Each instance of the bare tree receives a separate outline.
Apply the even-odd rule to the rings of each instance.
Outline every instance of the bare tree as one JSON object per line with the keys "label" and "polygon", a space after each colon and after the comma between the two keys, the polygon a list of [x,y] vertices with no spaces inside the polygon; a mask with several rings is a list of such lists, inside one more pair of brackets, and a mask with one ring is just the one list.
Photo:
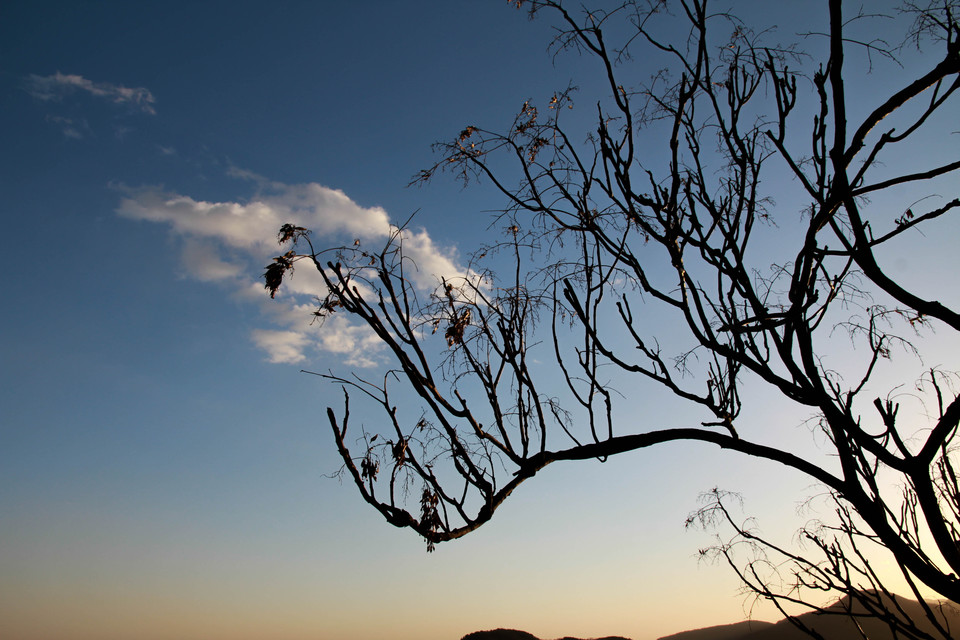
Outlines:
{"label": "bare tree", "polygon": [[[604,87],[586,132],[573,88],[556,94],[541,108],[528,101],[505,134],[470,125],[449,142],[436,145],[441,159],[415,179],[424,182],[441,170],[492,184],[506,199],[503,241],[481,250],[469,272],[445,279],[431,295],[416,289],[409,274],[418,267],[404,255],[404,229],[379,251],[362,247],[316,248],[306,229],[286,224],[278,240],[293,247],[267,267],[266,284],[273,296],[299,260],[315,265],[327,283],[316,315],[346,314],[370,327],[396,363],[380,381],[326,374],[343,387],[344,407],[327,413],[345,469],[365,499],[393,525],[412,528],[432,545],[465,535],[488,521],[513,490],[553,462],[607,457],[678,440],[705,442],[796,469],[825,487],[836,504],[835,522],[803,530],[806,556],[772,544],[735,520],[719,492],[691,521],[732,525],[735,536],[713,549],[733,565],[749,588],[779,605],[814,602],[808,592],[835,591],[860,598],[858,609],[891,611],[881,579],[870,569],[868,546],[892,555],[918,600],[931,590],[944,600],[960,603],[960,496],[953,459],[960,400],[947,372],[934,367],[922,375],[930,411],[900,416],[896,390],[918,379],[919,370],[877,394],[877,373],[896,351],[922,356],[930,331],[960,332],[959,312],[897,277],[884,264],[882,252],[955,213],[959,159],[930,160],[920,146],[933,137],[954,134],[960,78],[960,32],[954,0],[904,5],[893,18],[902,27],[903,41],[893,44],[859,35],[875,16],[842,14],[842,0],[824,0],[825,33],[806,34],[799,46],[782,46],[730,13],[708,9],[707,0],[626,0],[610,8],[575,9],[560,0],[514,0],[533,14],[548,13],[558,22],[555,49],[573,49],[596,60]],[[831,455],[818,462],[767,442],[768,432],[739,433],[745,385],[765,388],[816,415]],[[627,410],[621,392],[646,387],[664,390],[703,415],[684,427],[656,425]],[[926,623],[892,612],[889,626],[905,637],[950,637],[950,629],[931,603]],[[851,100],[851,86],[881,62],[893,74],[893,88],[878,98]],[[377,433],[351,427],[351,392],[381,406],[387,428]],[[828,356],[841,329],[856,346],[841,376]],[[398,388],[420,400],[421,414],[405,417],[393,399]],[[635,77],[634,55],[664,68],[650,79]],[[897,67],[898,56],[920,51],[924,69]],[[734,552],[744,543],[764,553],[743,565]],[[891,213],[890,205],[905,198],[914,204]],[[509,261],[512,267],[494,272],[482,266]],[[669,333],[656,333],[660,320],[671,323]]]}

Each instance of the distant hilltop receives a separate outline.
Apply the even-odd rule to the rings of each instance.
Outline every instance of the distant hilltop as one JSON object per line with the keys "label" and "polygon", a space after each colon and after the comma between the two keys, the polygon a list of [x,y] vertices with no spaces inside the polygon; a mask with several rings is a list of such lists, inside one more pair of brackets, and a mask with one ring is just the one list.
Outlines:
{"label": "distant hilltop", "polygon": [[[465,635],[461,640],[541,640],[533,635],[523,631],[507,629],[495,629],[497,630],[479,631]],[[608,636],[603,638],[591,639],[594,640],[631,640],[620,636]],[[569,637],[565,637],[558,640],[580,640],[580,639]]]}
{"label": "distant hilltop", "polygon": [[[777,623],[750,620],[736,623],[680,632],[659,638],[661,640],[809,640],[809,636],[795,626],[785,618]],[[810,612],[797,617],[803,624],[815,630],[826,640],[846,640],[860,636],[853,621],[842,612],[849,608],[848,599],[844,598],[821,613]],[[461,640],[541,640],[532,634],[522,631],[506,629],[487,630],[466,634]],[[895,640],[889,629],[882,621],[866,617],[858,617],[859,623],[870,640]],[[921,605],[915,601],[897,597],[896,602],[898,607],[924,630],[928,627]],[[939,615],[952,629],[960,628],[960,612],[953,608],[946,607],[938,610]],[[592,640],[630,640],[620,636],[608,636]],[[580,640],[572,637],[565,637],[558,640]]]}
{"label": "distant hilltop", "polygon": [[[660,638],[660,640],[744,640],[748,638],[752,640],[756,637],[760,637],[758,633],[776,629],[779,634],[781,630],[778,625],[770,622],[762,621],[748,620],[742,622],[699,629],[695,630],[685,631]],[[791,626],[791,631],[796,630]],[[782,636],[776,635],[778,639]]]}

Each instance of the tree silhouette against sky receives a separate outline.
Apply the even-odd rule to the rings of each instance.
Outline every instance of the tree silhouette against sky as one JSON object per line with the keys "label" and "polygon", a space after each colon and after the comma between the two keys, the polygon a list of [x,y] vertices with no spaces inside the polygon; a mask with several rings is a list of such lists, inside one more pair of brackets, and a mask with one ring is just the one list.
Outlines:
{"label": "tree silhouette against sky", "polygon": [[[266,268],[266,285],[273,296],[295,267],[313,264],[326,282],[315,315],[345,314],[367,326],[388,349],[394,366],[379,379],[325,375],[343,387],[343,406],[327,414],[345,469],[364,498],[395,526],[412,528],[432,545],[463,536],[487,522],[516,488],[556,461],[601,459],[673,441],[703,441],[795,469],[824,487],[835,504],[835,518],[802,529],[807,550],[800,554],[760,538],[732,516],[724,493],[715,490],[690,523],[732,527],[711,551],[727,558],[749,588],[788,611],[790,602],[818,607],[814,594],[824,591],[848,595],[908,637],[950,637],[934,601],[960,602],[960,491],[955,472],[953,444],[960,416],[955,374],[914,357],[930,356],[931,332],[960,332],[960,315],[938,292],[896,275],[886,259],[898,243],[936,240],[938,220],[956,213],[959,158],[938,144],[955,133],[960,69],[960,30],[955,2],[907,3],[893,18],[901,27],[902,42],[886,42],[869,36],[876,16],[852,12],[838,0],[816,5],[829,13],[829,33],[807,33],[799,45],[778,44],[770,32],[754,32],[750,18],[713,10],[706,1],[630,2],[590,10],[553,0],[512,3],[558,21],[555,50],[572,49],[597,62],[598,94],[561,90],[541,106],[527,101],[505,133],[472,125],[436,147],[440,159],[414,179],[422,183],[442,172],[492,185],[507,201],[497,220],[503,239],[479,250],[468,267],[427,293],[413,280],[419,266],[403,251],[409,230],[398,227],[387,246],[317,247],[307,229],[289,223],[278,237],[289,249]],[[816,460],[776,444],[776,433],[796,425],[767,415],[765,426],[743,429],[741,413],[764,394],[777,394],[811,413],[828,455]],[[884,577],[870,567],[875,554],[889,554],[928,614],[922,624],[897,614]],[[636,408],[639,395],[686,404],[683,426],[666,426]],[[885,64],[899,73],[876,79],[878,93],[853,93],[876,64],[893,62],[920,50],[924,66]],[[351,425],[351,402],[357,395],[383,409],[378,430]],[[901,410],[900,391],[917,386],[921,407]],[[400,407],[413,393],[421,412],[412,416]]]}

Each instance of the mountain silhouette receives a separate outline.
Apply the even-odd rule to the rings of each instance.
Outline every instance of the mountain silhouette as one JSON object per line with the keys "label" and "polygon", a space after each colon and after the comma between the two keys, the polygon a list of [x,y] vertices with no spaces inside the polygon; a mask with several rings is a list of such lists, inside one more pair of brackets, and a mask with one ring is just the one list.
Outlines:
{"label": "mountain silhouette", "polygon": [[753,638],[753,633],[775,627],[774,623],[755,620],[748,620],[741,622],[730,624],[715,626],[694,630],[685,631],[662,637],[658,640],[741,640],[745,638]]}
{"label": "mountain silhouette", "polygon": [[539,640],[536,636],[522,631],[506,629],[495,629],[497,630],[479,631],[465,635],[461,640]]}
{"label": "mountain silhouette", "polygon": [[[541,640],[528,632],[508,629],[495,629],[497,630],[479,631],[465,635],[461,640]],[[608,637],[593,639],[596,640],[630,640],[619,636],[606,636]],[[565,637],[558,640],[580,640],[572,637]]]}
{"label": "mountain silhouette", "polygon": [[[800,622],[819,633],[826,640],[843,640],[865,637],[875,640],[896,640],[886,623],[875,617],[870,616],[859,602],[850,605],[851,599],[846,596],[821,612],[809,612],[796,617]],[[736,623],[685,631],[662,637],[658,640],[809,640],[810,636],[799,629],[787,618],[776,623],[750,620]],[[903,614],[913,620],[919,629],[936,637],[940,637],[934,631],[934,625],[927,618],[925,610],[919,602],[897,596],[893,599],[883,595],[882,600],[889,611],[901,610]],[[466,634],[461,640],[541,640],[532,634],[522,631],[506,629],[487,630]],[[960,637],[960,610],[948,602],[939,608],[929,603],[940,623],[956,637]],[[629,640],[619,636],[608,636],[597,640]],[[873,599],[878,598],[875,593],[869,592],[866,597]],[[569,636],[558,640],[578,640]],[[856,619],[850,617],[851,612]]]}
{"label": "mountain silhouette", "polygon": [[[886,623],[875,617],[867,615],[865,608],[857,602],[851,607],[851,598],[846,596],[822,612],[808,612],[797,617],[798,621],[822,635],[825,640],[842,640],[865,637],[875,640],[894,640],[894,636]],[[664,637],[659,640],[809,640],[810,636],[799,629],[787,618],[774,624],[766,622],[750,621],[683,632]],[[898,608],[923,631],[936,637],[933,624],[927,619],[925,611],[919,602],[900,597],[893,599],[885,596],[881,598],[888,610],[894,611]],[[935,611],[937,616],[947,628],[960,633],[960,611],[949,605]],[[864,597],[877,598],[875,592],[868,592]],[[855,620],[850,617],[850,612],[856,616]]]}
{"label": "mountain silhouette", "polygon": [[[824,613],[810,612],[797,617],[799,621],[818,632],[827,640],[841,640],[866,636],[872,640],[896,640],[887,623],[869,615],[859,601],[850,606],[851,598],[846,596],[826,609]],[[897,596],[893,597],[880,596],[888,612],[900,610],[922,631],[934,637],[939,637],[932,622],[928,620],[923,605],[916,601]],[[809,636],[785,619],[770,627],[743,637],[737,640],[808,640]],[[939,608],[931,601],[934,613],[942,625],[956,633],[960,632],[960,610],[948,602]],[[872,591],[864,596],[875,600],[877,594]],[[858,630],[857,625],[863,630]]]}

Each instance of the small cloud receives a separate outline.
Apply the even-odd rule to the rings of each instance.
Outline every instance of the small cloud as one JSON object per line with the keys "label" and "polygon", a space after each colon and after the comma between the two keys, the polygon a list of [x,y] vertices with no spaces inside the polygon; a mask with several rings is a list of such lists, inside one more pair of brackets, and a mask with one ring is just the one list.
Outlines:
{"label": "small cloud", "polygon": [[376,365],[376,355],[383,347],[381,340],[365,325],[353,325],[344,316],[335,316],[327,319],[324,324],[319,343],[320,348],[328,352],[340,355],[346,365],[356,367],[372,367]]}
{"label": "small cloud", "polygon": [[215,246],[189,238],[183,243],[182,258],[184,265],[189,271],[191,276],[199,280],[208,282],[227,281],[235,279],[242,275],[243,269],[242,265],[227,262],[222,260]]}
{"label": "small cloud", "polygon": [[173,147],[169,147],[161,145],[157,145],[158,150],[160,151],[161,155],[166,156],[176,156],[178,151]]}
{"label": "small cloud", "polygon": [[[230,289],[237,299],[259,304],[264,315],[283,330],[256,329],[251,336],[272,363],[294,363],[306,361],[309,352],[331,353],[349,365],[361,367],[375,366],[384,346],[366,325],[354,324],[347,316],[333,315],[320,326],[312,312],[316,310],[315,297],[324,293],[325,287],[321,274],[306,262],[284,281],[284,289],[272,302],[265,292],[262,277],[265,267],[279,251],[275,235],[282,224],[290,223],[312,229],[316,237],[332,246],[358,240],[382,248],[397,231],[382,207],[364,207],[351,200],[344,192],[315,183],[283,184],[237,168],[230,168],[230,175],[254,182],[259,193],[249,201],[210,202],[152,187],[136,189],[118,187],[125,193],[116,212],[123,217],[166,225],[183,240],[183,264],[188,274],[199,280],[217,283]],[[408,273],[414,286],[425,291],[433,290],[442,278],[466,277],[466,270],[457,264],[455,253],[438,248],[426,230],[404,230],[400,236],[405,254],[416,267]]]}
{"label": "small cloud", "polygon": [[291,364],[305,361],[304,351],[309,341],[304,333],[296,331],[278,331],[257,329],[252,332],[252,339],[256,345],[267,353],[269,362],[279,364]]}
{"label": "small cloud", "polygon": [[68,138],[79,140],[85,138],[85,133],[89,133],[90,129],[86,121],[75,121],[75,119],[58,116],[48,116],[47,121],[59,126],[64,136]]}
{"label": "small cloud", "polygon": [[85,92],[96,97],[103,98],[115,104],[128,105],[138,110],[151,115],[156,115],[154,105],[156,101],[153,95],[148,89],[141,87],[127,87],[106,82],[94,82],[79,75],[63,74],[58,71],[55,75],[45,76],[40,76],[32,74],[27,77],[27,90],[30,95],[42,101],[60,101],[65,96],[78,91]]}
{"label": "small cloud", "polygon": [[230,162],[226,170],[226,174],[230,177],[254,183],[261,189],[283,189],[284,185],[280,183],[276,183],[261,175],[251,171],[237,167]]}

